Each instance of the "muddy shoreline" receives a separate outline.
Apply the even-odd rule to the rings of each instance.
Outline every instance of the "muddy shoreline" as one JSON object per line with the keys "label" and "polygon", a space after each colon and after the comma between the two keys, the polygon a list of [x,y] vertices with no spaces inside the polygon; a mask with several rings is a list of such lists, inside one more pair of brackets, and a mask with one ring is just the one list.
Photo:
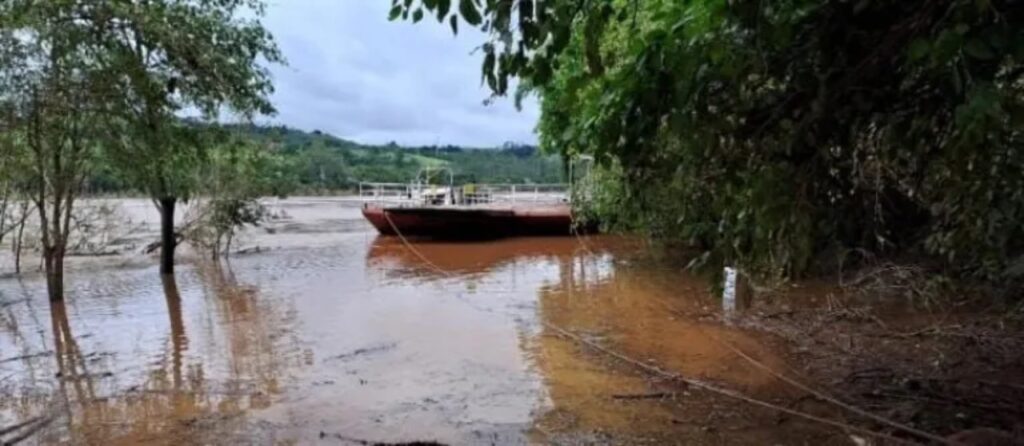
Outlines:
{"label": "muddy shoreline", "polygon": [[[765,305],[762,310],[740,322],[745,327],[771,334],[781,339],[789,352],[789,364],[800,364],[795,373],[841,400],[889,420],[909,426],[959,444],[1024,444],[1024,318],[1019,307],[995,305],[981,307],[961,300],[938,302],[928,307],[917,305],[894,305],[886,302],[864,302],[863,295],[855,298],[832,297],[819,308],[795,308],[779,305]],[[923,442],[929,441],[846,411],[851,421],[890,433],[900,439]],[[816,404],[815,398],[806,398],[801,404]]]}
{"label": "muddy shoreline", "polygon": [[[928,442],[900,428],[854,413],[781,379],[778,374],[880,418],[941,437],[974,432],[988,439],[966,438],[967,444],[1012,444],[1021,434],[1024,392],[1021,308],[969,308],[932,302],[930,306],[890,305],[893,299],[818,284],[780,290],[751,300],[746,307],[726,316],[704,280],[645,258],[645,244],[625,237],[529,238],[476,243],[414,242],[413,249],[397,240],[377,237],[359,216],[358,206],[345,199],[314,197],[273,202],[277,218],[242,235],[241,254],[217,265],[187,253],[174,279],[160,279],[154,259],[127,249],[117,255],[72,258],[67,305],[50,306],[39,274],[0,278],[0,425],[34,430],[27,444],[410,444],[415,441],[448,444],[892,444],[902,441]],[[144,215],[136,215],[126,246],[149,237]],[[150,203],[124,200],[121,208],[143,213]],[[840,425],[823,424],[793,413],[830,420]],[[758,406],[735,395],[776,407]]]}

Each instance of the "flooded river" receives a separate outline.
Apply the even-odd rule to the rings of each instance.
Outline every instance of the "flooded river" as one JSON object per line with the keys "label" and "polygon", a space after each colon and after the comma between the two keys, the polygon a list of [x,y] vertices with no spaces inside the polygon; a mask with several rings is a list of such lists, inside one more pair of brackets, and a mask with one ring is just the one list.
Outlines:
{"label": "flooded river", "polygon": [[[674,269],[640,261],[641,243],[616,237],[525,238],[466,244],[412,242],[412,249],[399,240],[378,237],[362,220],[355,204],[333,199],[291,199],[272,203],[279,219],[242,237],[244,253],[216,266],[187,254],[174,277],[161,279],[154,259],[134,251],[100,259],[72,259],[66,304],[48,304],[41,275],[0,278],[0,428],[43,415],[53,421],[28,441],[42,443],[107,444],[359,444],[433,441],[449,444],[790,444],[843,442],[827,430],[698,390],[654,378],[553,331],[554,326],[673,373],[718,383],[768,400],[792,395],[715,341],[725,340],[773,367],[786,368],[778,349],[754,335],[722,326],[713,316],[719,304],[703,282]],[[133,231],[141,243],[152,228]]]}

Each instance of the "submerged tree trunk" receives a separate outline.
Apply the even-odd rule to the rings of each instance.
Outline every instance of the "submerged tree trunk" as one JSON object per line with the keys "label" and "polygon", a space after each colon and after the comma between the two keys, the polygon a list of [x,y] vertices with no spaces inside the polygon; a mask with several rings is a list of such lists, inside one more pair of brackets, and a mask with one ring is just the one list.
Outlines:
{"label": "submerged tree trunk", "polygon": [[[48,296],[51,302],[60,302],[64,300],[64,260],[69,229],[72,197],[70,194],[65,196],[57,191],[57,199],[48,203],[42,196],[37,203],[40,220],[43,268],[46,276]],[[47,216],[47,211],[52,212],[52,216]]]}
{"label": "submerged tree trunk", "polygon": [[[44,271],[47,279],[48,296],[51,302],[60,302],[64,300],[64,261],[68,239],[70,233],[71,217],[74,195],[69,188],[55,188],[54,194],[55,199],[48,203],[45,196],[41,196],[37,204],[39,211]],[[48,218],[47,211],[53,213]]]}
{"label": "submerged tree trunk", "polygon": [[159,209],[161,216],[161,256],[160,272],[163,274],[171,274],[174,270],[174,254],[177,242],[174,229],[174,215],[177,197],[162,197],[157,200]]}
{"label": "submerged tree trunk", "polygon": [[47,282],[48,295],[51,302],[61,302],[64,298],[64,283],[63,279],[64,273],[64,257],[62,249],[48,248],[44,248],[44,265]]}

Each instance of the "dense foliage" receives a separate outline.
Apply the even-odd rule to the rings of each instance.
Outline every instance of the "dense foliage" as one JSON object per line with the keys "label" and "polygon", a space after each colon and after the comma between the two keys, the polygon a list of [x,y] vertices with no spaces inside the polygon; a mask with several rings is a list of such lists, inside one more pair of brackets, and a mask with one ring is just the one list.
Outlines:
{"label": "dense foliage", "polygon": [[75,2],[94,33],[93,44],[103,50],[98,60],[105,82],[97,86],[116,93],[98,104],[107,116],[101,122],[110,135],[104,141],[109,153],[108,159],[133,185],[157,199],[168,197],[187,199],[192,192],[192,183],[179,181],[204,162],[202,151],[205,146],[195,133],[200,127],[187,125],[175,116],[187,109],[198,111],[211,120],[221,113],[229,112],[245,116],[274,113],[268,97],[273,90],[266,64],[280,63],[283,59],[270,35],[256,19],[261,15],[262,3],[246,0],[197,1],[189,0],[164,0],[151,2]]}
{"label": "dense foliage", "polygon": [[[602,168],[602,189],[595,192],[593,210],[607,222],[702,248],[697,264],[739,263],[764,274],[792,277],[851,253],[923,255],[949,270],[992,280],[1019,280],[1024,274],[1024,155],[1021,128],[1024,117],[1024,5],[1017,1],[977,0],[790,0],[766,2],[645,0],[459,0],[459,13],[465,22],[484,28],[491,37],[483,46],[483,74],[497,95],[507,93],[510,78],[519,77],[524,90],[538,92],[542,99],[541,146],[571,154],[594,154]],[[422,8],[447,17],[447,0],[394,3],[400,14]]]}

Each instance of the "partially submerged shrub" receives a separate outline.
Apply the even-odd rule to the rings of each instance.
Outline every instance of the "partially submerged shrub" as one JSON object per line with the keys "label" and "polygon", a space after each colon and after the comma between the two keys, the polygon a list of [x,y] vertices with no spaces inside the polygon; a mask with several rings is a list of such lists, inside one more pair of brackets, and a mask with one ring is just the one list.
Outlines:
{"label": "partially submerged shrub", "polygon": [[205,200],[196,205],[195,212],[198,217],[190,222],[191,229],[188,233],[187,237],[190,242],[206,250],[213,259],[230,254],[232,245],[239,231],[248,226],[259,226],[269,216],[266,208],[254,197],[248,198],[216,198]]}
{"label": "partially submerged shrub", "polygon": [[267,148],[240,141],[234,141],[230,144],[211,149],[211,162],[201,174],[199,182],[204,195],[193,208],[187,226],[186,237],[195,245],[207,250],[213,258],[229,254],[238,232],[246,226],[258,226],[272,216],[259,200],[263,196],[284,196],[295,184],[282,171],[283,160]]}

